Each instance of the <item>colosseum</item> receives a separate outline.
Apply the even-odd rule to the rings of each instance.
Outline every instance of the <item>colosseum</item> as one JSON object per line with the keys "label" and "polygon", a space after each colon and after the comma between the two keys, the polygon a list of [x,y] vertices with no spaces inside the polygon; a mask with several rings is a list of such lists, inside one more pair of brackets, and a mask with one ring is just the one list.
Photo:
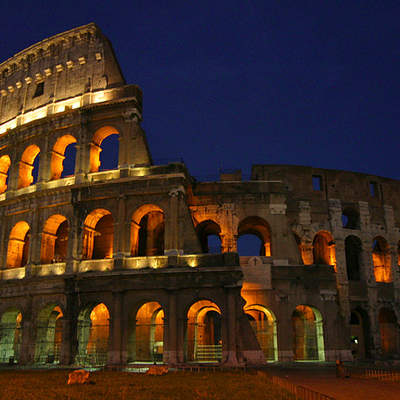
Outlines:
{"label": "colosseum", "polygon": [[[93,23],[40,41],[0,64],[0,363],[27,365],[133,366],[160,363],[178,367],[194,363],[212,363],[222,366],[259,365],[276,361],[382,360],[394,363],[400,359],[400,278],[399,261],[400,225],[400,181],[359,173],[286,165],[253,165],[250,180],[242,180],[241,171],[222,173],[217,181],[200,182],[192,177],[183,162],[154,165],[142,126],[142,93],[140,87],[126,83],[109,41]],[[238,241],[246,235],[259,243],[254,256],[238,256]],[[103,160],[112,139],[118,148],[114,168],[106,168]]]}

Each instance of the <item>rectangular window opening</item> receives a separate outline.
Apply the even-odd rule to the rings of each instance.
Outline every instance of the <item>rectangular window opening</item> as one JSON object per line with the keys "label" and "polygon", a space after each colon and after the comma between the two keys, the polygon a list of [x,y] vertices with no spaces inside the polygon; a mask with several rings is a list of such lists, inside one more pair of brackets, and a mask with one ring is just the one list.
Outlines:
{"label": "rectangular window opening", "polygon": [[313,190],[316,191],[322,191],[322,177],[318,175],[313,175],[312,178],[312,182]]}
{"label": "rectangular window opening", "polygon": [[371,181],[369,184],[370,191],[370,195],[373,197],[378,197],[378,186],[377,182],[375,182]]}
{"label": "rectangular window opening", "polygon": [[33,98],[38,97],[42,95],[43,95],[44,91],[44,82],[39,82],[36,87],[35,92],[33,96]]}

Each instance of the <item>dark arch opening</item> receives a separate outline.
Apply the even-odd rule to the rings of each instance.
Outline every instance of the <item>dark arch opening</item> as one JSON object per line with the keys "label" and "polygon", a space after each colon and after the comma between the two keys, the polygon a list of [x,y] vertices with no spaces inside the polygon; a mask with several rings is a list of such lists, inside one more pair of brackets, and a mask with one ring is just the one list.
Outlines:
{"label": "dark arch opening", "polygon": [[359,229],[359,213],[354,209],[350,207],[348,207],[343,210],[342,217],[342,222],[343,228],[350,229]]}
{"label": "dark arch opening", "polygon": [[65,152],[64,154],[65,158],[63,162],[63,169],[61,174],[61,178],[63,178],[74,175],[75,170],[76,152],[76,143],[71,143],[66,147]]}
{"label": "dark arch opening", "polygon": [[118,168],[119,144],[119,134],[111,134],[104,139],[101,143],[102,150],[100,154],[100,164],[99,171],[114,169]]}
{"label": "dark arch opening", "polygon": [[207,220],[200,223],[196,228],[197,232],[200,242],[203,253],[221,253],[221,243],[220,234],[221,230],[218,224],[211,220]]}

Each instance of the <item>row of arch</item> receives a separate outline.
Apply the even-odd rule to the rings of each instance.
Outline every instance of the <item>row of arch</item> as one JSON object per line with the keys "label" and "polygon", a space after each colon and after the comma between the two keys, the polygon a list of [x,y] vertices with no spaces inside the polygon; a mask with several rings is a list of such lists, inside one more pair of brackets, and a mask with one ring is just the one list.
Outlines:
{"label": "row of arch", "polygon": [[[155,205],[143,205],[134,212],[131,221],[131,256],[152,256],[164,254],[164,239],[165,221],[163,209]],[[94,209],[85,219],[83,224],[82,245],[82,259],[105,259],[113,257],[114,223],[111,211],[104,209]],[[47,264],[61,262],[65,262],[67,257],[69,232],[70,228],[67,218],[60,214],[54,214],[45,221],[41,234],[41,240],[40,263]],[[20,221],[12,227],[9,235],[6,264],[8,269],[22,267],[27,264],[30,244],[31,230],[29,224],[25,221]]]}
{"label": "row of arch", "polygon": [[[221,310],[216,303],[205,299],[193,303],[187,313],[187,318],[184,348],[186,362],[221,362],[224,345],[222,333],[222,319]],[[142,305],[131,320],[128,334],[127,353],[127,363],[155,363],[164,361],[164,337],[166,325],[164,309],[158,302],[152,301]],[[77,349],[75,357],[76,365],[106,365],[110,343],[110,312],[104,303],[87,305],[80,311],[77,322]],[[300,361],[325,361],[325,354],[323,323],[321,313],[314,307],[307,305],[298,305],[291,315],[294,359]],[[41,310],[34,325],[36,330],[34,354],[34,363],[39,364],[51,364],[60,362],[63,337],[63,312],[57,304],[49,304]],[[258,304],[244,306],[244,310],[257,339],[266,361],[278,361],[277,321],[273,313],[267,308]],[[10,309],[2,315],[0,323],[0,363],[18,362],[20,357],[23,323],[23,318],[19,309]],[[385,357],[392,357],[399,353],[399,331],[395,314],[390,308],[382,308],[378,314],[381,354]],[[361,310],[355,309],[351,314],[350,326],[351,330],[351,347],[354,358],[363,360],[369,356],[369,326],[367,314]]]}
{"label": "row of arch", "polygon": [[[295,233],[294,236],[302,261],[305,265],[317,264],[332,265],[336,268],[336,261],[335,242],[330,232],[326,231],[320,231],[316,233],[310,246],[304,245]],[[268,223],[260,217],[246,217],[238,226],[238,239],[242,236],[253,237],[252,254],[245,254],[250,255],[271,256],[271,233]],[[372,252],[372,259],[375,278],[377,282],[392,282],[391,257],[390,245],[383,236],[378,236],[373,239],[371,248]],[[361,240],[356,235],[348,235],[345,240],[345,254],[347,274],[349,280],[360,280],[361,276],[362,256],[363,248]],[[196,229],[200,240],[203,252],[221,252],[221,227],[214,221],[210,220],[206,220],[197,225]],[[397,251],[400,259],[400,241]],[[238,251],[241,255],[240,247],[238,241]]]}
{"label": "row of arch", "polygon": [[[101,170],[118,168],[118,143],[119,131],[113,127],[109,126],[104,126],[96,131],[93,136],[90,144],[89,165],[89,172],[96,172]],[[51,151],[50,168],[50,180],[55,180],[74,174],[75,169],[76,149],[77,140],[73,135],[67,134],[57,138]],[[19,161],[17,189],[26,187],[37,182],[41,149],[37,144],[31,144],[25,148]],[[11,159],[9,155],[5,154],[0,157],[0,193],[6,192],[8,185],[8,180],[11,163]]]}
{"label": "row of arch", "polygon": [[[140,207],[136,210],[131,219],[130,246],[130,252],[132,256],[152,256],[164,254],[165,215],[163,210],[156,205],[148,204]],[[105,209],[95,209],[84,219],[82,254],[82,259],[98,259],[113,258],[113,249],[114,222],[111,212]],[[66,217],[60,214],[55,214],[48,218],[42,229],[41,250],[40,260],[42,264],[66,261],[67,252],[69,225]],[[30,225],[25,221],[20,221],[13,226],[9,235],[7,255],[7,268],[23,267],[27,262],[30,239]],[[335,244],[330,232],[322,231],[315,234],[312,246],[312,260],[306,253],[307,249],[296,239],[304,264],[323,264],[336,266]],[[258,243],[260,255],[271,256],[271,236],[267,223],[259,217],[247,217],[239,223],[238,236],[254,236]],[[376,282],[392,282],[390,247],[384,237],[378,236],[373,240],[372,251],[372,258]],[[361,280],[362,252],[362,241],[356,236],[350,235],[345,238],[345,252],[347,275],[349,280]],[[215,222],[208,220],[199,224],[196,229],[199,237],[203,252],[221,252],[221,245],[220,228]],[[219,242],[219,246],[215,247],[215,238]],[[214,238],[214,248],[211,246],[212,240]]]}

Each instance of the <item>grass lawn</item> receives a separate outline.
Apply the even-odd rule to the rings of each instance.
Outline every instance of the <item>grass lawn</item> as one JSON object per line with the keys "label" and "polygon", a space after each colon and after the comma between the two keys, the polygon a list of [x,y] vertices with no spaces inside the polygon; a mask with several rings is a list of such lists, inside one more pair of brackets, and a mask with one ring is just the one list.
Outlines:
{"label": "grass lawn", "polygon": [[79,385],[67,385],[68,373],[71,371],[59,370],[51,370],[17,371],[5,370],[0,372],[0,399],[37,400],[55,399],[60,400],[88,400],[107,399],[118,400],[133,399],[138,400],[169,399],[224,400],[291,399],[287,393],[282,398],[282,389],[267,382],[263,374],[236,372],[207,372],[203,373],[171,372],[163,376],[149,376],[142,374],[122,372],[102,371],[91,373],[91,384]]}

